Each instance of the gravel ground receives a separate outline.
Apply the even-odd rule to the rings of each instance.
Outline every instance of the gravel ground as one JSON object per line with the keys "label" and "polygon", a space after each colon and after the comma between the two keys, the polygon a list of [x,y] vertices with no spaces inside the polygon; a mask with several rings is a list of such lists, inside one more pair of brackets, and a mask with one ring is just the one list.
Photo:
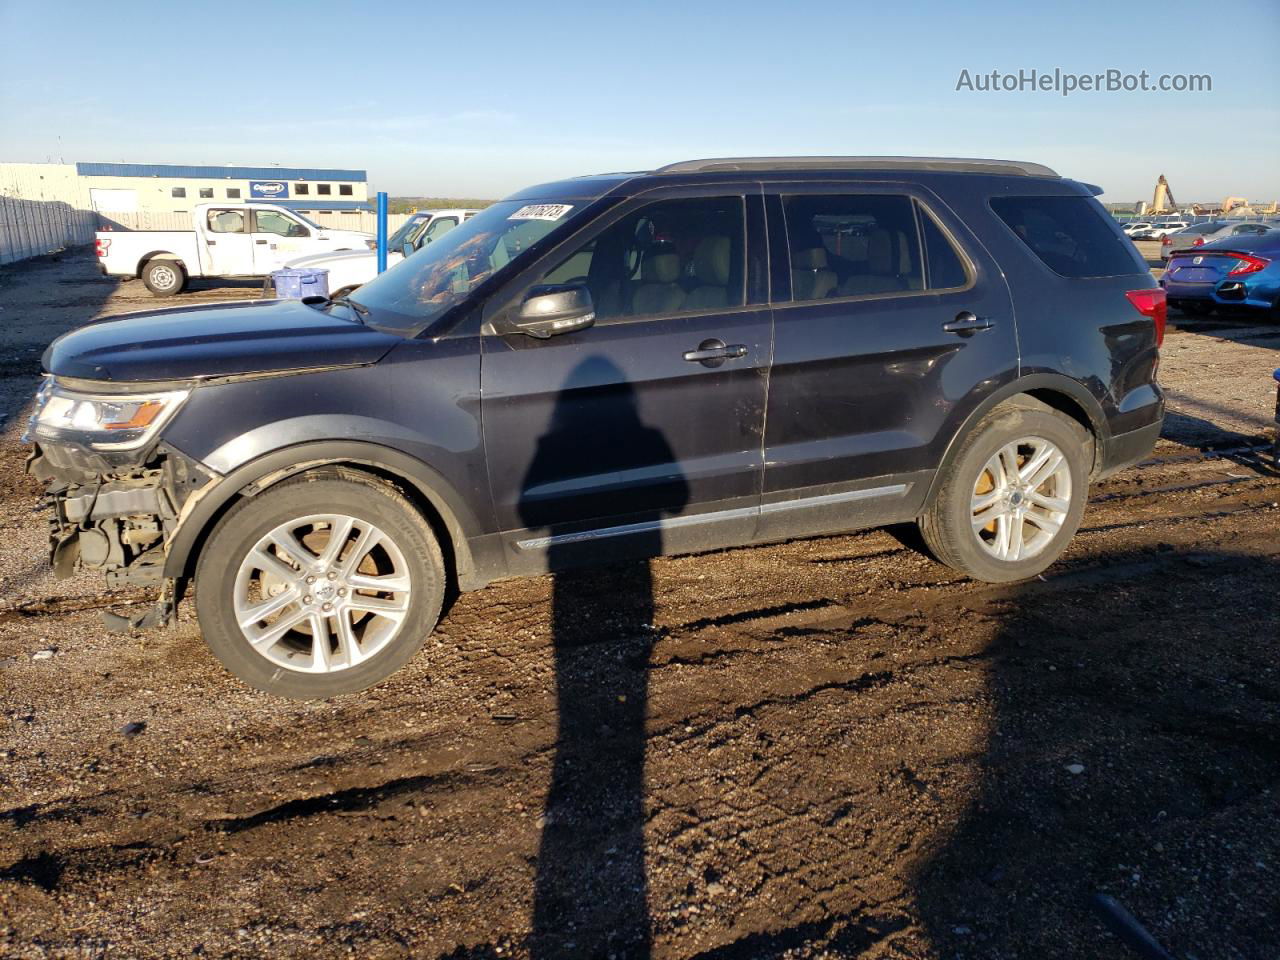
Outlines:
{"label": "gravel ground", "polygon": [[[96,575],[55,582],[47,572],[38,488],[23,475],[18,432],[46,342],[87,319],[153,305],[142,285],[97,279],[83,253],[0,270],[0,454],[0,955],[19,957],[620,957],[1122,958],[1136,956],[1106,925],[1094,895],[1114,896],[1179,960],[1280,957],[1280,506],[1280,482],[1261,457],[1271,426],[1280,329],[1239,318],[1174,322],[1160,371],[1171,400],[1166,432],[1151,460],[1095,487],[1082,531],[1060,564],[1030,583],[994,587],[958,577],[882,531],[504,583],[459,598],[417,660],[390,682],[368,693],[309,705],[271,699],[237,684],[207,653],[188,609],[177,628],[128,638],[105,633],[100,612],[146,598],[104,594]],[[197,290],[176,303],[255,295],[248,285]]]}

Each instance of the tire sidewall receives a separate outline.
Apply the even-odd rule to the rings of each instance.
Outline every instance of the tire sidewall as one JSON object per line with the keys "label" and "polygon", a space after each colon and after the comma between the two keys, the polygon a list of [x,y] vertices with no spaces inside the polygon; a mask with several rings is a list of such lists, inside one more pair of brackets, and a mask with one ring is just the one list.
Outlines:
{"label": "tire sidewall", "polygon": [[[152,260],[143,268],[143,280],[148,289],[157,296],[170,296],[175,295],[183,289],[185,278],[185,271],[176,261],[164,260]],[[166,287],[159,286],[152,280],[152,272],[162,267],[172,270],[175,280],[174,284]]]}
{"label": "tire sidewall", "polygon": [[[990,582],[1011,582],[1035,576],[1057,560],[1077,532],[1086,505],[1089,471],[1085,449],[1088,438],[1078,424],[1051,410],[1013,409],[989,419],[974,435],[951,465],[948,478],[941,493],[942,521],[966,571],[976,578]],[[971,513],[972,493],[978,477],[991,457],[1002,447],[1015,440],[1034,436],[1049,440],[1063,453],[1071,474],[1072,490],[1069,509],[1055,540],[1031,559],[1012,562],[998,560],[979,544],[972,531]]]}
{"label": "tire sidewall", "polygon": [[[232,673],[257,689],[290,698],[320,699],[367,689],[399,670],[416,654],[437,622],[444,596],[445,578],[441,551],[425,520],[407,501],[375,485],[341,479],[306,480],[285,482],[239,504],[220,521],[202,550],[195,576],[196,609],[201,629],[210,650]],[[291,519],[322,513],[344,514],[375,524],[394,541],[407,562],[410,577],[411,608],[399,634],[372,659],[352,668],[319,675],[287,670],[254,651],[236,623],[233,592],[241,561],[265,534]]]}

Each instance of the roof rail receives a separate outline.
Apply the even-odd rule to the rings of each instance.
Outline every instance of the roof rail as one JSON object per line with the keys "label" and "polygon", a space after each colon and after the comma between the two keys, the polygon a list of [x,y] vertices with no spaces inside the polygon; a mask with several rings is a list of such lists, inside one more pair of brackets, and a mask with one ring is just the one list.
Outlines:
{"label": "roof rail", "polygon": [[1041,164],[1017,161],[966,158],[822,156],[805,157],[754,157],[720,158],[684,161],[666,165],[655,170],[655,174],[781,170],[901,170],[978,173],[1059,178],[1055,171]]}

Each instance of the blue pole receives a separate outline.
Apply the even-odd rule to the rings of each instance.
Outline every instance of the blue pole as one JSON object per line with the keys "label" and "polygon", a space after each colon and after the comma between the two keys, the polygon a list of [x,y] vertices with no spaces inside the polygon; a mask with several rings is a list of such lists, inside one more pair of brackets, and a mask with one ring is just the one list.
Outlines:
{"label": "blue pole", "polygon": [[388,231],[387,227],[388,205],[388,195],[385,191],[376,193],[377,207],[377,271],[379,275],[387,269],[387,255]]}

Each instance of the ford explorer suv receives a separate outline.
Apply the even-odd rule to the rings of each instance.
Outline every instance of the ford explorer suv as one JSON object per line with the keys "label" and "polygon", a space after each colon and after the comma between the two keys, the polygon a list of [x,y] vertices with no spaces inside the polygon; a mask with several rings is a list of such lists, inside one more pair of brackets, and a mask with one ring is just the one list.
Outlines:
{"label": "ford explorer suv", "polygon": [[1162,426],[1164,399],[1155,378],[1165,319],[1164,294],[1091,187],[1029,162],[885,158],[751,158],[680,162],[649,172],[591,176],[532,187],[491,206],[346,297],[169,308],[96,321],[52,342],[28,431],[31,473],[48,482],[53,570],[102,569],[110,584],[153,584],[157,606],[127,627],[166,622],[190,585],[203,638],[228,670],[255,687],[288,697],[321,698],[370,687],[410,660],[433,629],[448,591],[480,589],[491,581],[631,558],[690,553],[915,521],[934,558],[982,582],[1032,578],[1061,555],[1081,521],[1089,484],[1147,456]]}

